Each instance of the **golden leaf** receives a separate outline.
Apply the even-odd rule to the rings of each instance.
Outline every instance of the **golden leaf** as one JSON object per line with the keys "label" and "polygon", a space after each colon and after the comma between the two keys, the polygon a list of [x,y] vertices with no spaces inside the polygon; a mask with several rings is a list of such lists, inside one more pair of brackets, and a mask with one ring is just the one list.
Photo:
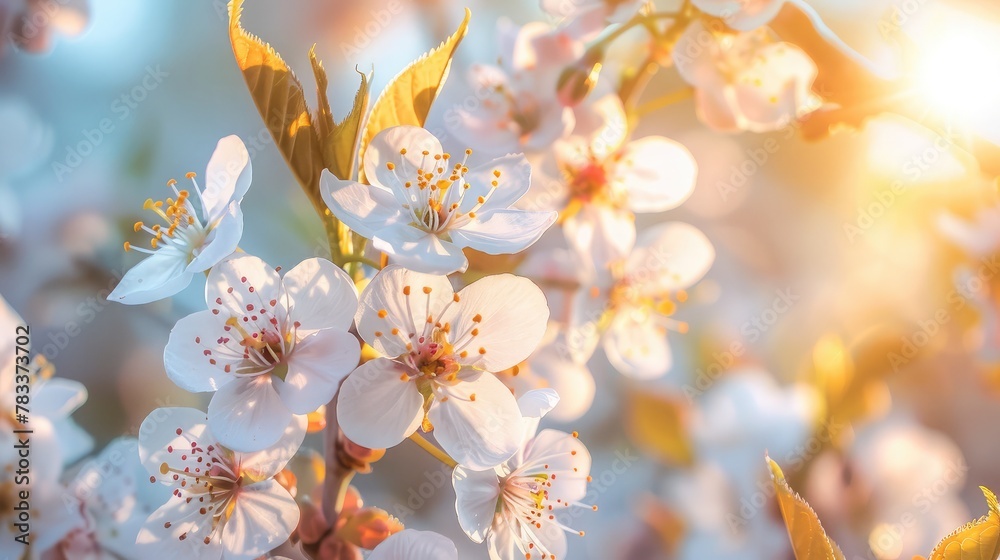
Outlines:
{"label": "golden leaf", "polygon": [[838,546],[827,536],[816,514],[806,501],[790,488],[779,466],[767,456],[766,458],[777,495],[779,507],[789,535],[796,560],[844,560],[845,558]]}
{"label": "golden leaf", "polygon": [[231,0],[229,8],[230,12],[229,33],[236,62],[241,70],[255,104],[275,142],[296,178],[310,196],[314,204],[323,204],[319,194],[319,177],[323,167],[323,160],[319,137],[307,106],[301,85],[281,57],[272,47],[246,31],[241,26],[242,0]]}
{"label": "golden leaf", "polygon": [[335,124],[333,129],[329,135],[323,137],[324,156],[327,167],[336,176],[342,179],[349,180],[353,179],[356,166],[356,156],[359,148],[369,102],[370,76],[359,72],[361,76],[361,83],[355,97],[354,103],[350,112],[340,123]]}
{"label": "golden leaf", "polygon": [[374,104],[366,127],[360,152],[361,154],[374,136],[383,130],[392,126],[405,125],[423,126],[432,104],[443,86],[450,68],[452,58],[458,46],[466,34],[471,15],[470,10],[466,9],[465,16],[457,31],[436,47],[413,62],[389,82]]}
{"label": "golden leaf", "polygon": [[631,440],[645,452],[669,465],[688,466],[693,463],[694,453],[686,425],[688,408],[685,401],[677,396],[645,390],[631,390],[628,396],[629,403],[626,407],[626,430]]}
{"label": "golden leaf", "polygon": [[986,515],[960,528],[938,543],[931,553],[929,560],[996,560],[1000,554],[1000,509],[996,495],[985,487],[980,487],[986,499],[989,511]]}

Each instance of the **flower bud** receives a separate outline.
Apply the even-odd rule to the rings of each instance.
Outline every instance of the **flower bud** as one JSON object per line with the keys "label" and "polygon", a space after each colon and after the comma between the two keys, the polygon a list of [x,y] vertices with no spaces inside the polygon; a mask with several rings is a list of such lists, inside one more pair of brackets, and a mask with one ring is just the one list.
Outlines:
{"label": "flower bud", "polygon": [[347,438],[341,432],[338,442],[338,451],[337,455],[338,459],[342,465],[363,474],[370,473],[372,469],[371,464],[381,459],[385,453],[385,449],[371,449],[357,444]]}
{"label": "flower bud", "polygon": [[596,86],[602,65],[603,53],[593,54],[589,53],[572,65],[564,69],[560,75],[557,84],[557,96],[561,104],[567,107],[573,107],[581,103]]}
{"label": "flower bud", "polygon": [[336,531],[336,537],[342,540],[366,549],[373,549],[384,540],[390,536],[400,531],[404,528],[401,522],[382,509],[371,507],[359,510],[354,514],[342,519]]}

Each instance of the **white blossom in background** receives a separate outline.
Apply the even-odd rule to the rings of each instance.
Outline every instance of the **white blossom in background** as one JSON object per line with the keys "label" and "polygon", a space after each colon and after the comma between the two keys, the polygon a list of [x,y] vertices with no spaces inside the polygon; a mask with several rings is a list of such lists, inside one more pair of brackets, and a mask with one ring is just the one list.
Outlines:
{"label": "white blossom in background", "polygon": [[536,348],[544,333],[549,312],[542,292],[528,280],[507,274],[484,277],[456,293],[446,277],[427,275],[392,266],[383,269],[362,293],[356,324],[361,337],[383,356],[367,362],[348,376],[340,391],[337,410],[340,427],[351,441],[370,448],[390,448],[421,428],[432,432],[443,449],[462,465],[475,470],[491,469],[514,454],[521,440],[520,417],[517,403],[506,386],[494,374],[519,364]]}
{"label": "white blossom in background", "polygon": [[306,423],[304,417],[286,425],[278,442],[272,447],[252,453],[235,452],[220,444],[209,429],[205,413],[191,408],[158,408],[147,417],[140,428],[139,458],[151,476],[149,481],[167,486],[173,492],[168,501],[149,516],[138,535],[137,544],[148,558],[187,560],[252,559],[268,552],[287,540],[298,523],[299,508],[290,494],[275,479],[298,449],[305,435]]}
{"label": "white blossom in background", "polygon": [[709,29],[702,21],[693,21],[682,34],[673,50],[673,59],[682,78],[694,87],[697,114],[706,125],[721,131],[767,132],[786,126],[803,114],[818,107],[817,98],[810,92],[818,71],[815,64],[799,47],[789,43],[774,41],[765,28],[743,33]]}
{"label": "white blossom in background", "polygon": [[415,126],[400,126],[387,129],[375,136],[365,153],[364,162],[365,173],[372,185],[338,179],[327,171],[323,173],[321,189],[325,201],[334,215],[354,231],[371,240],[374,248],[387,254],[391,263],[427,273],[442,274],[465,270],[469,263],[461,250],[466,247],[490,254],[510,254],[522,251],[535,242],[556,219],[554,212],[520,210],[511,207],[529,190],[531,167],[522,155],[509,155],[470,170],[466,165],[470,150],[460,162],[453,159],[430,132]]}
{"label": "white blossom in background", "polygon": [[273,445],[293,420],[293,415],[310,413],[332,400],[341,380],[354,369],[360,359],[360,344],[349,331],[357,306],[357,294],[353,282],[341,269],[325,259],[307,259],[282,276],[256,256],[239,255],[214,266],[207,280],[206,299],[209,309],[184,317],[173,327],[163,355],[167,374],[179,387],[192,392],[215,392],[208,409],[209,422],[216,437],[231,450],[254,451]]}
{"label": "white blossom in background", "polygon": [[732,29],[740,31],[751,31],[767,24],[778,14],[786,0],[692,0],[692,4],[701,11],[709,15],[720,18]]}
{"label": "white blossom in background", "polygon": [[685,331],[687,325],[672,318],[678,302],[686,297],[685,290],[701,280],[714,262],[715,251],[707,237],[697,228],[681,222],[666,222],[645,230],[631,253],[621,266],[615,267],[608,273],[595,273],[592,282],[578,291],[567,336],[576,343],[568,345],[568,351],[579,361],[588,359],[595,344],[590,339],[599,337],[599,342],[612,365],[622,374],[639,379],[652,379],[666,374],[672,367],[672,354],[667,338],[668,330]]}
{"label": "white blossom in background", "polygon": [[562,29],[554,29],[543,22],[532,22],[520,27],[503,18],[498,24],[500,52],[498,65],[475,64],[470,68],[469,81],[476,103],[458,105],[445,116],[449,131],[466,144],[489,153],[536,152],[548,149],[552,142],[570,133],[575,123],[573,111],[561,103],[557,94],[558,81],[563,69],[581,57],[584,51],[583,44]]}
{"label": "white blossom in background", "polygon": [[623,23],[635,16],[646,1],[642,0],[541,0],[540,5],[542,10],[550,16],[560,21],[560,26],[573,36],[585,41],[595,38],[608,24]]}
{"label": "white blossom in background", "polygon": [[600,122],[586,135],[577,135],[556,144],[542,167],[545,178],[538,180],[522,207],[554,209],[561,211],[561,223],[567,242],[582,258],[584,266],[591,265],[599,270],[628,256],[635,242],[634,213],[660,212],[674,208],[684,202],[694,189],[698,166],[691,154],[681,143],[659,136],[649,136],[626,142],[627,125],[623,106],[616,96],[605,96],[588,106],[588,120]]}
{"label": "white blossom in background", "polygon": [[124,250],[145,253],[150,255],[129,270],[107,300],[128,304],[143,304],[172,296],[187,287],[195,275],[207,271],[236,250],[243,232],[243,217],[240,205],[251,183],[252,168],[247,149],[239,137],[232,135],[220,140],[207,166],[204,191],[200,189],[194,173],[187,173],[194,192],[178,189],[175,180],[167,182],[176,197],[162,201],[147,199],[143,208],[153,213],[153,222],[138,221],[134,225],[134,231],[151,235],[150,248],[137,247],[126,241]]}
{"label": "white blossom in background", "polygon": [[560,513],[574,507],[597,509],[579,502],[586,496],[592,459],[587,449],[574,434],[548,429],[538,432],[538,421],[559,402],[556,393],[550,390],[537,390],[525,394],[518,402],[524,421],[524,438],[517,453],[507,461],[492,470],[472,471],[459,466],[452,475],[457,500],[456,507],[460,525],[472,541],[480,543],[486,541],[493,560],[519,560],[526,557],[549,559],[565,558],[568,545],[566,533],[582,533],[569,528],[560,521]]}
{"label": "white blossom in background", "polygon": [[458,560],[458,553],[454,543],[449,539],[435,532],[406,529],[391,536],[376,547],[369,556],[367,560]]}

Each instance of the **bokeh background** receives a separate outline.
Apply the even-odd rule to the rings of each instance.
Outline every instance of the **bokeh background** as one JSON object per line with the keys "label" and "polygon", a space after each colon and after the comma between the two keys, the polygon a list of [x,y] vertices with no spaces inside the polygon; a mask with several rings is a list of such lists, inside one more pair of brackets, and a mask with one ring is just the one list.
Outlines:
{"label": "bokeh background", "polygon": [[[981,234],[986,253],[969,255],[949,234],[951,225],[997,205],[995,185],[969,158],[937,145],[931,132],[901,117],[882,117],[819,142],[804,142],[793,128],[766,134],[721,135],[699,123],[689,100],[644,117],[636,134],[661,134],[686,144],[700,164],[698,188],[680,209],[643,217],[641,224],[680,219],[705,231],[719,253],[713,268],[679,313],[692,326],[686,335],[671,334],[676,365],[666,378],[640,386],[615,373],[601,354],[590,363],[599,387],[590,413],[564,428],[579,430],[595,457],[593,499],[600,511],[576,516],[570,524],[588,535],[572,541],[571,559],[773,559],[792,558],[769,488],[764,451],[777,460],[850,558],[892,559],[927,553],[944,534],[985,511],[978,485],[1000,488],[1000,447],[995,445],[1000,377],[994,358],[997,270],[985,264],[1000,240],[1000,218],[987,218]],[[243,205],[246,223],[242,244],[273,265],[288,266],[326,251],[323,229],[266,132],[232,56],[224,0],[154,2],[91,0],[89,25],[78,38],[56,38],[51,53],[31,56],[8,48],[0,62],[0,291],[35,330],[34,345],[54,363],[59,375],[85,382],[91,397],[74,416],[99,445],[135,429],[155,406],[205,406],[207,400],[176,389],[163,372],[162,351],[173,322],[203,305],[200,279],[174,299],[139,307],[111,305],[103,299],[135,259],[121,250],[145,199],[165,197],[167,179],[203,169],[218,138],[237,133],[250,150],[255,178]],[[248,2],[243,23],[278,48],[314,97],[306,54],[313,42],[330,75],[330,101],[336,115],[347,111],[357,84],[355,69],[374,70],[375,93],[407,63],[453,30],[467,4],[473,11],[472,25],[428,125],[454,147],[445,123],[447,110],[470,94],[464,75],[471,64],[496,59],[496,21],[505,17],[519,24],[544,18],[534,1],[374,0],[363,1]],[[814,0],[810,3],[848,44],[887,69],[900,65],[898,44],[886,39],[886,24],[900,25],[922,52],[933,51],[941,35],[961,33],[965,18],[990,27],[997,16],[979,3],[936,0]],[[485,550],[470,543],[455,521],[453,493],[445,469],[406,441],[356,482],[369,502],[401,517],[408,527],[434,529],[455,539],[462,558],[486,558]],[[952,104],[929,102],[929,110],[958,113],[956,134],[970,127],[989,138],[991,114],[961,112],[961,98]],[[998,73],[997,51],[986,45],[950,62],[971,72]],[[664,68],[650,85],[649,97],[682,86],[674,71]]]}

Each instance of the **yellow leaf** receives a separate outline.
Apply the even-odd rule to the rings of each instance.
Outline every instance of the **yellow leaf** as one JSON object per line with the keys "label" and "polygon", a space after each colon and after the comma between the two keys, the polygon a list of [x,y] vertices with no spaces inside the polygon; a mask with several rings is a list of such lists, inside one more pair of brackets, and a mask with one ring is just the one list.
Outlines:
{"label": "yellow leaf", "polygon": [[629,403],[626,407],[626,430],[631,440],[645,452],[669,465],[688,466],[692,464],[694,459],[694,451],[688,435],[687,424],[687,416],[688,408],[685,401],[677,396],[645,390],[631,390],[628,396]]}
{"label": "yellow leaf", "polygon": [[370,76],[359,72],[361,76],[361,83],[355,97],[354,103],[350,112],[341,122],[336,124],[330,134],[323,137],[324,154],[328,169],[336,176],[342,179],[349,180],[353,179],[357,155],[369,102]]}
{"label": "yellow leaf", "polygon": [[318,135],[306,103],[302,87],[286,64],[275,50],[241,27],[242,0],[232,0],[229,7],[230,11],[229,34],[236,61],[241,70],[255,104],[274,140],[296,178],[310,196],[314,204],[323,204],[319,194],[319,179],[323,166],[323,159]]}
{"label": "yellow leaf", "polygon": [[808,503],[790,488],[779,466],[767,456],[766,458],[777,495],[779,507],[789,535],[796,560],[844,560],[844,556],[839,548],[826,534],[817,516]]}
{"label": "yellow leaf", "polygon": [[455,51],[466,34],[471,15],[467,8],[465,16],[457,31],[439,45],[409,65],[388,84],[374,104],[364,135],[361,153],[376,134],[391,126],[406,125],[423,126],[432,104],[445,82]]}
{"label": "yellow leaf", "polygon": [[984,516],[958,529],[939,543],[930,554],[929,560],[996,560],[1000,554],[1000,508],[995,494],[985,487],[980,487],[986,499],[989,512]]}

